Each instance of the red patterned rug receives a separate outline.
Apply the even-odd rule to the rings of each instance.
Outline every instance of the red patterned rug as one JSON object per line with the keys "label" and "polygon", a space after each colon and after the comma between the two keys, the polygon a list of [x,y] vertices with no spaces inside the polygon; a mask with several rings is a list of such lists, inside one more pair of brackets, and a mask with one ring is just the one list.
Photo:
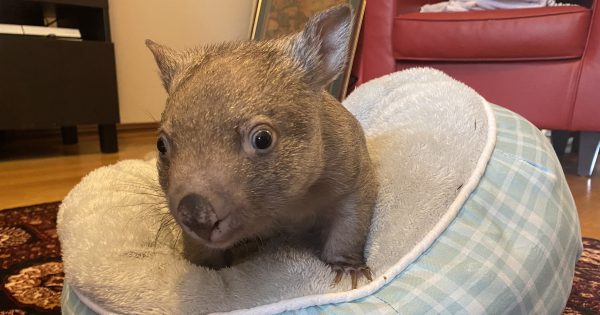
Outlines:
{"label": "red patterned rug", "polygon": [[[59,203],[49,203],[40,205],[4,210],[0,210],[0,282],[2,286],[0,294],[0,315],[9,314],[60,314],[60,297],[64,275],[60,255],[60,248],[56,230],[56,216]],[[563,314],[600,314],[600,241],[587,238],[583,238],[584,252],[576,267],[574,282],[570,298]]]}
{"label": "red patterned rug", "polygon": [[37,205],[0,211],[0,281],[2,285],[0,295],[0,314],[60,314],[60,298],[64,276],[60,254],[60,246],[56,230],[56,218],[59,202]]}

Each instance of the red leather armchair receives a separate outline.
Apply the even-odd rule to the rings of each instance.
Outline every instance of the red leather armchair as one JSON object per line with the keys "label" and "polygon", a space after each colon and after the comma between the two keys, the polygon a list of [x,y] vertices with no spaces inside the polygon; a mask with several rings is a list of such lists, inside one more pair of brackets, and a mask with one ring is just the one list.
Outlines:
{"label": "red leather armchair", "polygon": [[439,0],[369,0],[366,4],[363,28],[353,71],[358,80],[357,85],[385,74],[415,66],[424,66],[436,68],[471,86],[490,101],[519,113],[538,127],[553,130],[555,149],[564,151],[564,144],[557,140],[568,131],[581,131],[578,174],[590,176],[600,147],[600,15],[595,2],[590,8],[579,6],[565,6],[525,9],[462,12],[458,13],[419,13],[420,6],[427,3],[435,3]]}

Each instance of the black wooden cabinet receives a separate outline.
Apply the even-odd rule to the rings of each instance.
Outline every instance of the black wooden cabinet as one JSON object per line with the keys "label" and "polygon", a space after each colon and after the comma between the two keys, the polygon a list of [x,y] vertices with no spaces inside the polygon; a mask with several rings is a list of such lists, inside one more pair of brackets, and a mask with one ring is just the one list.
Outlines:
{"label": "black wooden cabinet", "polygon": [[59,27],[76,28],[81,31],[82,41],[75,41],[46,37],[0,34],[0,130],[61,127],[64,143],[77,142],[76,125],[81,124],[97,124],[100,135],[101,152],[114,152],[118,151],[116,128],[119,118],[114,49],[110,36],[107,0],[0,0],[0,23],[11,24],[44,25],[44,9],[51,5]]}

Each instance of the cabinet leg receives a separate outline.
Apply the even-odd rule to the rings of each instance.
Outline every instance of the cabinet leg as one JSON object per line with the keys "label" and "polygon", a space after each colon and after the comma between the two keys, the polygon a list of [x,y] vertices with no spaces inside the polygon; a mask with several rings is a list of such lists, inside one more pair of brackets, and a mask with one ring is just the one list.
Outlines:
{"label": "cabinet leg", "polygon": [[78,144],[78,139],[77,126],[63,126],[62,125],[61,130],[62,143],[66,145],[74,144]]}
{"label": "cabinet leg", "polygon": [[580,141],[578,163],[578,175],[583,176],[591,176],[594,170],[595,165],[597,161],[600,148],[600,132],[581,132],[580,137]]}
{"label": "cabinet leg", "polygon": [[118,144],[117,133],[115,124],[101,124],[97,126],[100,138],[100,148],[103,153],[113,153],[118,151]]}
{"label": "cabinet leg", "polygon": [[572,134],[573,138],[571,150],[571,153],[577,154],[579,152],[580,138],[581,132],[573,132]]}
{"label": "cabinet leg", "polygon": [[562,160],[563,156],[565,155],[565,151],[567,146],[569,137],[570,137],[570,133],[569,131],[561,130],[552,130],[551,135],[551,142],[555,152],[560,160]]}

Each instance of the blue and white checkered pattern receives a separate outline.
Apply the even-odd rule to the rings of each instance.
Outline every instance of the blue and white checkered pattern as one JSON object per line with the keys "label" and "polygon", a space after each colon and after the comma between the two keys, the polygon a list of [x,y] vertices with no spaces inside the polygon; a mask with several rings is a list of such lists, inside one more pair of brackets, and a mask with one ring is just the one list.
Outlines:
{"label": "blue and white checkered pattern", "polygon": [[63,289],[61,297],[61,313],[67,315],[65,314],[74,315],[96,315],[97,313],[91,310],[86,304],[82,302],[68,284],[69,283],[64,283]]}
{"label": "blue and white checkered pattern", "polygon": [[[333,314],[561,314],[569,295],[575,264],[582,250],[578,218],[575,206],[561,168],[552,148],[540,131],[518,115],[494,105],[497,127],[497,143],[484,175],[478,186],[461,209],[457,217],[425,253],[410,265],[391,282],[372,295],[352,302],[309,307],[293,312],[300,314],[326,313]],[[76,296],[67,289],[63,298],[63,314],[88,313]]]}
{"label": "blue and white checkered pattern", "polygon": [[453,222],[427,251],[392,282],[372,296],[350,303],[311,307],[298,313],[314,313],[318,311],[337,313],[457,314],[561,314],[569,295],[575,263],[582,249],[578,219],[574,203],[561,168],[551,147],[539,130],[513,113],[500,107],[494,107],[497,123],[497,141],[495,149],[484,176]]}

